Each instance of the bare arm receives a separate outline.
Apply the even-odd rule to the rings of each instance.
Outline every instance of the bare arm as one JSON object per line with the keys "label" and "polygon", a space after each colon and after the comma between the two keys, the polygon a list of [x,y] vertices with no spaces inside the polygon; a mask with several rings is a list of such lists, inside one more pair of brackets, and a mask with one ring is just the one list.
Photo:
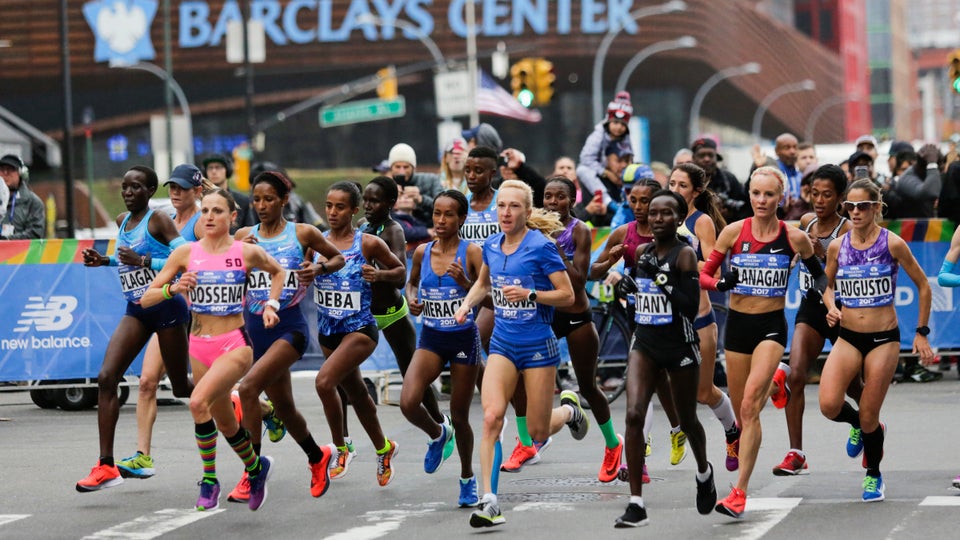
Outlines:
{"label": "bare arm", "polygon": [[394,284],[398,288],[403,287],[406,280],[406,271],[403,264],[381,238],[364,233],[362,240],[362,249],[365,259],[369,262],[376,262],[379,268],[369,264],[362,265],[363,279],[369,282],[385,282]]}
{"label": "bare arm", "polygon": [[[177,274],[186,271],[190,250],[190,245],[183,245],[172,252],[166,262],[142,297],[140,302],[142,307],[147,308],[158,304],[167,299],[164,295],[163,286],[169,284]],[[191,283],[195,285],[195,273],[191,279],[190,273],[186,273],[177,283],[171,284],[167,291],[170,295],[185,292]]]}
{"label": "bare arm", "polygon": [[627,227],[633,226],[631,222],[615,229],[610,235],[602,251],[594,263],[590,266],[589,279],[596,280],[602,278],[609,270],[613,266],[621,259],[623,252],[623,241],[626,235]]}
{"label": "bare arm", "polygon": [[[906,244],[899,236],[891,233],[888,237],[888,243],[890,252],[917,287],[919,300],[918,326],[928,326],[932,302],[932,292],[925,274]],[[933,353],[930,347],[928,337],[915,333],[912,348],[913,353],[919,354],[921,362],[926,365],[933,361]]]}
{"label": "bare arm", "polygon": [[416,248],[411,263],[411,267],[405,290],[410,313],[415,316],[419,315],[422,311],[423,305],[418,299],[418,292],[421,276],[421,268],[424,251],[430,244],[422,244]]}
{"label": "bare arm", "polygon": [[455,318],[458,323],[463,323],[466,319],[467,313],[476,305],[489,295],[491,287],[490,275],[488,266],[484,263],[481,267],[477,280],[474,283],[460,307],[455,314]]}

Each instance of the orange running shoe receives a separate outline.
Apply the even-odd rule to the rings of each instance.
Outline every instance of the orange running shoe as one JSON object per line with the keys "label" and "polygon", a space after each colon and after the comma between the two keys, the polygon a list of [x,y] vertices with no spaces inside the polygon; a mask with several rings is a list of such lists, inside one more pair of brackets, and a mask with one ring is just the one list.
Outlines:
{"label": "orange running shoe", "polygon": [[602,466],[598,476],[599,481],[606,483],[611,482],[617,478],[619,473],[620,465],[622,461],[622,453],[624,444],[622,435],[617,434],[618,444],[615,448],[605,448]]}

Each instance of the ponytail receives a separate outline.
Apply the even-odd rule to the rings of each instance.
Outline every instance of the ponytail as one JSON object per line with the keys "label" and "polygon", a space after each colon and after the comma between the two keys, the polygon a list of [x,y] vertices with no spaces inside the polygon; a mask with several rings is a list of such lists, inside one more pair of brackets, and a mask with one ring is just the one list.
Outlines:
{"label": "ponytail", "polygon": [[526,221],[526,226],[530,229],[539,231],[552,240],[552,234],[563,230],[565,227],[560,219],[559,214],[539,208],[533,208],[531,214]]}

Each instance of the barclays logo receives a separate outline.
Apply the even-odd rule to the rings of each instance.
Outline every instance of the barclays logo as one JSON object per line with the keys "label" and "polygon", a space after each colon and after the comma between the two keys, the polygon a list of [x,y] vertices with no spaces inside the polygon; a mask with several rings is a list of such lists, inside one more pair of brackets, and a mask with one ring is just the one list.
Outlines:
{"label": "barclays logo", "polygon": [[150,37],[150,27],[157,11],[158,3],[153,0],[94,0],[83,5],[83,14],[95,36],[94,61],[99,62],[107,61],[112,66],[126,66],[135,64],[143,60],[152,60],[156,55]]}

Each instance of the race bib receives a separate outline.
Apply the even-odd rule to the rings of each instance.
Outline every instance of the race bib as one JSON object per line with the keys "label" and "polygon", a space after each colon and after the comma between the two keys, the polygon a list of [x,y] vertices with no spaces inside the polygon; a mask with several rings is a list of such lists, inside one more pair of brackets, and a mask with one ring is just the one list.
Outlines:
{"label": "race bib", "polygon": [[149,268],[126,266],[120,268],[119,276],[121,285],[121,290],[126,300],[130,302],[139,302],[144,293],[156,276],[157,272]]}
{"label": "race bib", "polygon": [[637,280],[638,291],[634,294],[635,316],[635,323],[643,325],[666,325],[673,322],[673,313],[672,306],[668,298],[656,284],[650,279],[642,278]]}
{"label": "race bib", "polygon": [[332,318],[343,318],[359,312],[361,304],[361,291],[351,290],[350,281],[336,281],[329,279],[315,281],[314,298],[319,311],[326,316]]}
{"label": "race bib", "polygon": [[763,297],[776,297],[785,295],[789,276],[789,269],[790,257],[785,254],[765,254],[741,253],[733,256],[731,260],[731,265],[739,270],[739,281],[732,291],[735,294]]}
{"label": "race bib", "polygon": [[892,268],[890,264],[880,264],[876,265],[859,265],[845,266],[838,269],[836,279],[837,287],[836,291],[844,306],[853,308],[886,306],[893,302],[894,290]]}
{"label": "race bib", "polygon": [[424,326],[436,329],[451,329],[471,324],[473,320],[473,313],[469,311],[464,324],[456,323],[454,315],[463,303],[463,297],[457,297],[459,289],[455,287],[432,287],[430,288],[421,288],[420,294],[423,305],[422,317]]}
{"label": "race bib", "polygon": [[534,321],[537,314],[537,303],[526,299],[519,302],[509,302],[504,295],[503,287],[513,285],[535,290],[534,282],[532,276],[495,276],[492,281],[492,295],[496,316],[507,320],[518,321]]}

